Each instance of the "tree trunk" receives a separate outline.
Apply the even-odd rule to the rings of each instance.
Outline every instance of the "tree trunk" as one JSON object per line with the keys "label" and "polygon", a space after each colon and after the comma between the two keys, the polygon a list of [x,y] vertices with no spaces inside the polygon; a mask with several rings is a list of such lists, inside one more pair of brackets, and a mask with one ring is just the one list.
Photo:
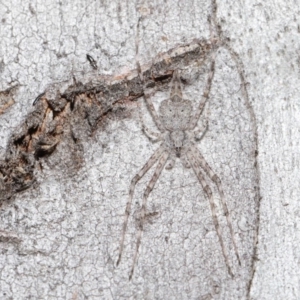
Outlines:
{"label": "tree trunk", "polygon": [[[300,212],[298,204],[299,152],[299,107],[296,103],[299,80],[299,25],[295,20],[300,8],[292,1],[262,2],[210,1],[88,1],[78,0],[70,2],[29,3],[21,1],[1,3],[0,120],[1,135],[0,188],[1,209],[0,214],[0,291],[1,299],[284,299],[299,299],[299,225]],[[182,90],[175,102],[163,102],[174,94],[174,74],[178,74]],[[160,143],[147,137],[147,128],[161,135]],[[193,133],[199,127],[203,135],[195,141]],[[179,139],[183,147],[174,144]]]}

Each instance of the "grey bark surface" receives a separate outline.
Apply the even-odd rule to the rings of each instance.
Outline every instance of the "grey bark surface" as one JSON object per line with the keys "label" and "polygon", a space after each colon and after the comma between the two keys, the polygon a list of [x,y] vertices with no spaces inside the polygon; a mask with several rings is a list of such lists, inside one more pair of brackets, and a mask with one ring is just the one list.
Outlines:
{"label": "grey bark surface", "polygon": [[[299,5],[294,1],[218,1],[214,25],[214,1],[75,1],[69,2],[37,1],[33,2],[19,1],[1,1],[0,54],[0,200],[0,299],[299,299],[300,295],[299,166],[299,56],[300,42]],[[137,59],[142,66],[146,87],[156,108],[168,97],[172,71],[179,68],[184,85],[184,98],[191,100],[195,111],[204,91],[213,49],[216,49],[216,66],[208,102],[200,118],[200,127],[208,120],[209,127],[198,148],[222,182],[241,261],[240,267],[237,261],[216,186],[207,178],[215,199],[218,217],[234,278],[228,274],[207,198],[192,169],[186,169],[178,159],[172,171],[164,169],[148,199],[146,220],[133,279],[128,279],[132,263],[140,220],[142,197],[154,170],[146,174],[136,186],[121,263],[116,266],[130,182],[158,147],[143,134],[138,112],[140,108],[147,125],[153,130],[158,131],[142,98],[144,91],[137,69]],[[96,61],[87,60],[87,53]]]}

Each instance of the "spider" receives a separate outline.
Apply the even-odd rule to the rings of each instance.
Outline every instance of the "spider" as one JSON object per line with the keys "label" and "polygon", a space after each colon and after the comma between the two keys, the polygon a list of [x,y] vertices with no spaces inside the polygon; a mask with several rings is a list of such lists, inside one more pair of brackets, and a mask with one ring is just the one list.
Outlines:
{"label": "spider", "polygon": [[141,242],[142,234],[146,216],[146,206],[148,197],[159,177],[164,167],[167,169],[172,169],[175,163],[176,158],[182,160],[184,167],[188,168],[192,167],[209,201],[211,211],[214,224],[219,240],[226,266],[229,274],[233,277],[227,253],[225,247],[216,213],[216,208],[213,197],[212,191],[205,178],[204,173],[208,176],[211,181],[216,185],[224,213],[226,217],[235,253],[240,265],[240,262],[231,221],[220,179],[214,172],[200,152],[197,148],[195,141],[201,139],[205,133],[206,129],[203,131],[195,129],[201,114],[209,97],[209,93],[214,74],[215,60],[215,53],[213,53],[210,67],[210,71],[202,98],[199,105],[194,114],[193,111],[192,102],[183,98],[182,89],[182,85],[179,73],[176,69],[173,73],[173,77],[171,83],[170,97],[162,102],[159,108],[159,116],[157,113],[149,96],[144,94],[147,106],[160,133],[152,132],[142,123],[144,133],[150,138],[161,142],[160,146],[149,159],[139,172],[135,175],[131,181],[129,192],[129,198],[126,207],[118,258],[117,265],[119,265],[122,255],[129,216],[131,212],[131,205],[135,187],[139,180],[156,164],[154,173],[144,192],[141,210],[141,217],[137,237],[137,242],[130,273],[129,280],[132,278]]}

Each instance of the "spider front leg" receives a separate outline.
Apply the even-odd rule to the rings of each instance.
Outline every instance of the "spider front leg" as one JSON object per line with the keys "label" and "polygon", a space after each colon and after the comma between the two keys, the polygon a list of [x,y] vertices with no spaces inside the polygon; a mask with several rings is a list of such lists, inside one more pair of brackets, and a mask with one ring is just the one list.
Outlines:
{"label": "spider front leg", "polygon": [[162,124],[160,119],[155,109],[152,101],[150,96],[145,93],[145,90],[144,92],[143,97],[145,100],[148,110],[149,110],[152,117],[156,125],[160,132],[165,132],[165,130],[163,124]]}
{"label": "spider front leg", "polygon": [[143,229],[146,213],[146,205],[148,197],[159,177],[164,167],[169,156],[168,152],[165,151],[162,155],[157,165],[153,175],[144,193],[141,211],[141,217],[139,226],[139,230],[137,236],[137,241],[136,248],[133,260],[133,262],[129,278],[130,281],[133,275],[139,249],[139,248],[141,241]]}
{"label": "spider front leg", "polygon": [[119,254],[117,262],[117,266],[118,266],[121,260],[123,250],[126,231],[127,230],[128,220],[131,210],[132,199],[133,197],[135,186],[139,180],[143,177],[152,166],[156,163],[163,153],[165,151],[163,146],[160,146],[150,158],[136,176],[132,179],[129,192],[129,198],[126,205],[125,215],[124,224],[123,222],[122,237],[121,235]]}
{"label": "spider front leg", "polygon": [[201,169],[199,163],[192,150],[190,148],[190,150],[186,152],[187,157],[190,162],[193,169],[204,191],[208,198],[214,224],[219,240],[227,269],[230,276],[233,277],[233,274],[231,268],[229,264],[229,260],[224,243],[221,232],[219,224],[216,213],[216,208],[213,197],[212,191],[208,184],[207,183],[204,176],[201,171]]}
{"label": "spider front leg", "polygon": [[[151,95],[149,95],[145,92],[144,85],[144,77],[142,71],[141,66],[138,60],[136,60],[137,67],[139,78],[140,76],[141,83],[143,87],[143,99],[145,100],[148,110],[149,110],[153,120],[157,127],[161,133],[165,132],[165,129],[156,111],[152,101],[151,99]],[[138,42],[137,44],[137,48],[136,50],[138,54]]]}
{"label": "spider front leg", "polygon": [[195,128],[199,120],[200,116],[209,97],[209,95],[211,88],[213,77],[214,77],[215,67],[216,51],[214,50],[212,54],[212,61],[210,66],[210,70],[205,88],[203,93],[202,98],[196,111],[194,118],[192,118],[190,123],[189,125],[189,129],[192,130]]}

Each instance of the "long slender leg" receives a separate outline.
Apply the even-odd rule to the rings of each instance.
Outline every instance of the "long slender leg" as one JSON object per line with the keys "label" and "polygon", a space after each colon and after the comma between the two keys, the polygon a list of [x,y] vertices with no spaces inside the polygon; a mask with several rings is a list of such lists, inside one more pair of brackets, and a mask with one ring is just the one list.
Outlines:
{"label": "long slender leg", "polygon": [[118,255],[117,266],[120,263],[123,250],[124,246],[125,235],[127,227],[129,215],[130,215],[131,209],[132,200],[135,186],[137,183],[146,173],[158,160],[164,151],[164,147],[160,146],[150,158],[137,175],[135,175],[131,182],[129,193],[129,198],[126,205],[125,215],[120,243],[119,256]]}
{"label": "long slender leg", "polygon": [[[160,132],[165,132],[164,126],[163,126],[157,113],[155,109],[152,101],[150,96],[144,91],[143,92],[143,97],[146,103],[148,110],[149,110],[153,120]],[[144,85],[144,80],[142,74],[143,73],[140,73],[140,77],[143,85]],[[138,65],[140,64],[138,63],[137,63]],[[140,70],[139,72],[141,72]]]}
{"label": "long slender leg", "polygon": [[[162,133],[165,131],[164,127],[161,122],[157,113],[155,109],[151,99],[149,95],[146,94],[144,90],[143,91],[143,97],[147,105],[148,110],[149,110],[152,117],[155,123],[158,128]],[[142,17],[140,17],[137,24],[137,32],[135,41],[136,51],[136,63],[138,72],[142,85],[143,87],[144,85],[144,79],[142,70],[138,59],[139,49],[139,43],[140,27],[140,23],[142,19]]]}
{"label": "long slender leg", "polygon": [[144,193],[143,197],[143,201],[141,211],[141,216],[138,233],[137,236],[137,241],[136,248],[133,260],[132,268],[130,274],[129,279],[130,281],[133,275],[139,249],[139,248],[141,241],[144,223],[145,219],[146,211],[146,207],[147,199],[154,186],[158,179],[160,175],[169,156],[168,152],[164,152],[164,153],[161,157],[158,164],[157,165],[153,175]]}
{"label": "long slender leg", "polygon": [[210,178],[216,185],[219,193],[220,194],[220,198],[224,213],[226,217],[227,222],[230,232],[231,237],[233,244],[235,253],[238,260],[239,265],[241,265],[236,243],[234,236],[234,232],[232,227],[232,223],[228,209],[225,199],[225,197],[220,178],[215,174],[198,149],[194,146],[192,146],[191,150],[192,150],[198,161],[200,165]]}
{"label": "long slender leg", "polygon": [[192,130],[195,128],[199,120],[200,116],[209,97],[209,95],[211,88],[213,77],[214,77],[215,65],[216,52],[217,51],[213,50],[212,55],[212,59],[210,67],[210,70],[205,88],[203,93],[202,98],[196,111],[195,115],[191,120],[190,124],[189,125],[189,129]]}
{"label": "long slender leg", "polygon": [[212,190],[211,189],[208,185],[205,179],[203,174],[202,174],[200,166],[192,151],[187,151],[186,155],[189,160],[196,175],[203,189],[209,200],[212,216],[216,231],[218,236],[222,251],[228,271],[228,272],[232,278],[233,274],[230,267],[228,255],[225,249],[225,246],[223,241],[219,224],[216,213],[216,207],[213,198]]}

